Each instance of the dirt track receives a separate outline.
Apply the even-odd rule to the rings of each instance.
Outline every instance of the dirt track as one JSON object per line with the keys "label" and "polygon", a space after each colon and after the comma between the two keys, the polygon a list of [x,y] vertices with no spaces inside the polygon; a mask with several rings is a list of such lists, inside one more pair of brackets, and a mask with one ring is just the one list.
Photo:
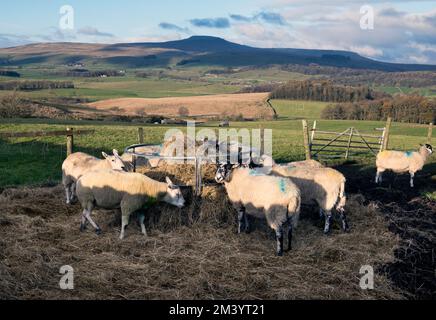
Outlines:
{"label": "dirt track", "polygon": [[[275,243],[271,233],[262,221],[255,221],[252,234],[235,235],[235,214],[221,189],[210,186],[205,188],[202,200],[192,200],[189,190],[185,191],[189,206],[180,212],[161,204],[149,217],[148,223],[149,239],[141,236],[137,225],[132,221],[125,241],[118,241],[120,218],[118,213],[100,211],[94,216],[105,232],[99,237],[90,231],[81,234],[79,230],[80,208],[65,206],[61,187],[51,187],[32,189],[5,190],[0,197],[1,212],[0,217],[0,298],[69,299],[83,298],[142,299],[229,299],[392,299],[434,297],[434,283],[429,283],[431,263],[426,248],[434,248],[435,206],[422,200],[412,200],[404,196],[405,189],[398,194],[376,189],[365,179],[354,180],[349,177],[349,200],[347,205],[352,231],[344,235],[336,224],[330,237],[323,236],[316,212],[306,208],[295,236],[294,250],[281,259],[274,256]],[[374,266],[377,271],[374,291],[366,291],[359,288],[359,268],[367,264]],[[68,264],[75,268],[75,291],[59,290],[59,267]],[[179,181],[188,182],[191,168],[168,168],[161,172],[154,172],[152,177],[161,179],[167,173]],[[380,193],[399,200],[392,205],[389,198],[382,199]],[[418,201],[419,219],[410,210],[416,210]]]}

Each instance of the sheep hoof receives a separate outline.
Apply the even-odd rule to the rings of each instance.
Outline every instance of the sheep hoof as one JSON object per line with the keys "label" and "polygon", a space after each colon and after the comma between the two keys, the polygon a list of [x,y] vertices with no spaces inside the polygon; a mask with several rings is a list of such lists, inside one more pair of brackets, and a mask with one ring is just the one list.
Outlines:
{"label": "sheep hoof", "polygon": [[100,229],[96,229],[96,235],[98,235],[98,236],[102,234],[102,230],[99,228]]}
{"label": "sheep hoof", "polygon": [[277,256],[282,257],[283,255],[283,251],[279,251],[278,253],[277,251]]}
{"label": "sheep hoof", "polygon": [[80,227],[80,232],[84,232],[86,229],[86,224],[81,224]]}

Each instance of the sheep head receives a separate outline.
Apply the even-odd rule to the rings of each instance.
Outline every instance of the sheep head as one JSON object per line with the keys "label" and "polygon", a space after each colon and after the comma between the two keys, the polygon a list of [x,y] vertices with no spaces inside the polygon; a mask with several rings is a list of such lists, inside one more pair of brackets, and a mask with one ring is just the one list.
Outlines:
{"label": "sheep head", "polygon": [[111,165],[113,170],[120,171],[127,171],[126,168],[126,166],[124,162],[119,155],[117,150],[113,149],[113,154],[114,155],[110,156],[104,152],[102,152],[103,157],[108,161],[109,161]]}
{"label": "sheep head", "polygon": [[163,200],[166,202],[179,208],[183,208],[185,205],[185,200],[182,194],[180,187],[174,184],[169,177],[166,177],[167,189],[166,195],[165,196]]}

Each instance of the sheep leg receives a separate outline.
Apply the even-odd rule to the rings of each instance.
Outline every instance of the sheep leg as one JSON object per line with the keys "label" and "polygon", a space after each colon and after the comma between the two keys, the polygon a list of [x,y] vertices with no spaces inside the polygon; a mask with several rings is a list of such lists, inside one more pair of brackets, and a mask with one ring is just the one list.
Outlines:
{"label": "sheep leg", "polygon": [[349,227],[346,215],[344,211],[342,210],[341,209],[340,215],[342,223],[342,228],[344,232],[347,232],[349,229]]}
{"label": "sheep leg", "polygon": [[73,183],[69,185],[69,194],[70,204],[73,204],[76,200],[76,184],[74,181]]}
{"label": "sheep leg", "polygon": [[325,214],[323,209],[321,207],[319,210],[319,215],[320,219],[324,219],[325,218]]}
{"label": "sheep leg", "polygon": [[[92,209],[85,209],[84,214],[87,221],[95,228],[97,236],[98,234],[99,236],[102,232],[101,228],[95,223],[91,217]],[[86,225],[86,222],[85,223]]]}
{"label": "sheep leg", "polygon": [[410,187],[413,188],[414,188],[414,179],[415,173],[411,172],[410,173]]}
{"label": "sheep leg", "polygon": [[242,227],[244,219],[246,219],[246,217],[245,208],[241,207],[238,212],[238,234],[241,234],[242,231]]}
{"label": "sheep leg", "polygon": [[120,240],[123,240],[125,236],[125,230],[129,223],[129,214],[124,214],[123,212],[122,217],[122,224],[121,229]]}
{"label": "sheep leg", "polygon": [[66,203],[67,205],[71,204],[70,193],[70,186],[66,186],[65,188],[66,198]]}
{"label": "sheep leg", "polygon": [[245,228],[244,229],[246,234],[250,233],[250,226],[248,218],[248,216],[245,212],[244,217]]}
{"label": "sheep leg", "polygon": [[281,226],[277,228],[276,232],[277,250],[277,256],[283,256],[283,243],[284,239],[283,234],[283,227]]}
{"label": "sheep leg", "polygon": [[86,216],[87,210],[85,209],[82,214],[81,220],[80,231],[83,232],[86,230],[87,224],[87,220]]}
{"label": "sheep leg", "polygon": [[292,250],[292,244],[293,230],[292,217],[288,222],[288,251]]}
{"label": "sheep leg", "polygon": [[328,234],[330,231],[331,222],[332,218],[332,213],[329,211],[327,211],[325,217],[325,223],[324,234]]}
{"label": "sheep leg", "polygon": [[384,170],[378,169],[377,170],[377,171],[375,183],[377,184],[381,184],[383,180],[383,174]]}
{"label": "sheep leg", "polygon": [[147,233],[144,222],[145,220],[145,213],[141,213],[139,216],[139,222],[141,227],[141,231],[143,235],[147,237]]}

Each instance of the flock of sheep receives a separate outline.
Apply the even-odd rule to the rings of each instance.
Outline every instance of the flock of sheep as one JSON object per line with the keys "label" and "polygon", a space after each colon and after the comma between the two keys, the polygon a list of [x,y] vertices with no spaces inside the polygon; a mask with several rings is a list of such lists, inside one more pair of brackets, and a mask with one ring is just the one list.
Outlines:
{"label": "flock of sheep", "polygon": [[[266,219],[267,223],[276,233],[277,245],[277,255],[284,255],[284,234],[287,226],[288,251],[291,248],[292,231],[297,226],[300,213],[301,204],[309,204],[316,203],[320,209],[320,216],[324,218],[324,233],[329,234],[334,210],[340,215],[343,232],[349,228],[344,208],[346,203],[345,189],[346,179],[341,173],[334,169],[325,167],[317,161],[311,160],[278,165],[269,156],[261,156],[262,165],[252,166],[237,164],[223,163],[218,165],[215,178],[216,182],[225,186],[229,199],[238,213],[238,232],[249,231],[249,222],[248,215]],[[97,234],[101,234],[101,228],[91,219],[91,213],[95,208],[110,209],[122,209],[122,223],[120,239],[124,238],[126,229],[131,214],[143,208],[148,207],[157,202],[165,202],[179,208],[184,207],[185,203],[180,187],[176,185],[167,177],[164,183],[156,181],[142,174],[132,172],[131,154],[120,156],[115,149],[112,156],[102,153],[105,159],[101,160],[83,153],[72,154],[63,163],[62,169],[67,205],[78,200],[83,209],[80,228],[83,232],[89,223],[93,226]],[[385,151],[379,153],[376,160],[377,170],[376,183],[382,183],[382,173],[387,170],[402,173],[409,172],[411,177],[410,186],[414,186],[413,180],[416,172],[422,169],[426,161],[433,151],[432,146],[427,144],[415,152]],[[143,235],[147,235],[144,223],[144,212],[139,218]],[[165,154],[164,149],[153,153]],[[159,165],[158,160],[153,166]]]}

